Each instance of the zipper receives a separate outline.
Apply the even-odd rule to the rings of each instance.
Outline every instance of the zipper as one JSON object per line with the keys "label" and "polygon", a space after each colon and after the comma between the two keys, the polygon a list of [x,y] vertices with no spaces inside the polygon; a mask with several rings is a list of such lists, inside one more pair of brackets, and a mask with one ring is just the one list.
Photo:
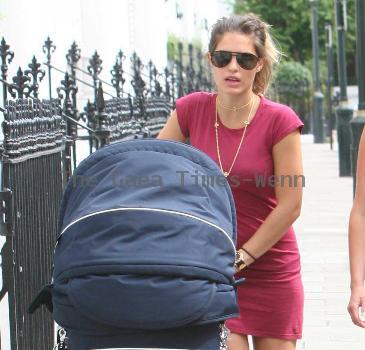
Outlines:
{"label": "zipper", "polygon": [[232,246],[233,251],[235,252],[235,244],[232,239],[229,235],[224,229],[217,225],[207,220],[201,218],[197,216],[178,211],[163,209],[152,208],[136,207],[132,207],[128,208],[122,208],[110,209],[94,212],[77,219],[72,222],[65,227],[57,238],[57,243],[65,231],[75,224],[90,217],[102,214],[120,211],[142,211],[159,212],[169,214],[178,215],[186,217],[202,222],[211,226],[215,228],[224,235],[230,242]]}

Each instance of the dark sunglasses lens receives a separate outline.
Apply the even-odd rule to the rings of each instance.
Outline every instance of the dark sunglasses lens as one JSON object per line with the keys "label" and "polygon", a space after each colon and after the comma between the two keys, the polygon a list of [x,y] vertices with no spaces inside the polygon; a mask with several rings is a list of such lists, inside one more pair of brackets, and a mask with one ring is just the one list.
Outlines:
{"label": "dark sunglasses lens", "polygon": [[247,53],[239,53],[236,58],[239,65],[243,68],[247,70],[251,70],[257,65],[258,59],[255,55]]}
{"label": "dark sunglasses lens", "polygon": [[218,51],[212,53],[212,64],[217,67],[220,68],[221,68],[227,65],[230,61],[232,57],[232,55],[230,52]]}

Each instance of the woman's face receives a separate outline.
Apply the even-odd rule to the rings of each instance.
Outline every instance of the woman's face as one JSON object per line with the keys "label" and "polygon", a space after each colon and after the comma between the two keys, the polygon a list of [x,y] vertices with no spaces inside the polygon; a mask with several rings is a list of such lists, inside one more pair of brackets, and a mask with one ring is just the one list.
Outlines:
{"label": "woman's face", "polygon": [[[209,59],[212,69],[215,82],[219,92],[236,95],[242,94],[252,90],[252,88],[256,73],[262,68],[262,61],[261,59],[253,69],[249,70],[242,68],[238,63],[235,56],[233,56],[230,62],[225,66],[221,68],[214,66],[211,62],[211,57],[209,54]],[[234,32],[227,32],[220,39],[214,51],[224,51],[246,53],[250,53],[257,56],[253,41],[251,37],[245,34]]]}

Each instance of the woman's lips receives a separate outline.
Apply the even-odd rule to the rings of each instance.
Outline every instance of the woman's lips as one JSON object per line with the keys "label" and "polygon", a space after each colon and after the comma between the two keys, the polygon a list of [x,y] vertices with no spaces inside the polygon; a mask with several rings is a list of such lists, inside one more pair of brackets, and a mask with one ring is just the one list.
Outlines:
{"label": "woman's lips", "polygon": [[235,87],[239,85],[240,84],[240,80],[237,78],[232,77],[229,77],[225,78],[225,81],[228,86]]}

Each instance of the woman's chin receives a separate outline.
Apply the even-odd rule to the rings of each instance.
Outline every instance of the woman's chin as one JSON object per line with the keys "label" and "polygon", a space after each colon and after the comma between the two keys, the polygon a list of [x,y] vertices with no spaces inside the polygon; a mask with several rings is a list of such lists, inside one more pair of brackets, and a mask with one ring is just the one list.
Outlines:
{"label": "woman's chin", "polygon": [[245,93],[245,88],[244,90],[241,86],[239,87],[234,87],[236,88],[230,87],[225,86],[221,88],[220,91],[227,94],[236,95],[241,95]]}

